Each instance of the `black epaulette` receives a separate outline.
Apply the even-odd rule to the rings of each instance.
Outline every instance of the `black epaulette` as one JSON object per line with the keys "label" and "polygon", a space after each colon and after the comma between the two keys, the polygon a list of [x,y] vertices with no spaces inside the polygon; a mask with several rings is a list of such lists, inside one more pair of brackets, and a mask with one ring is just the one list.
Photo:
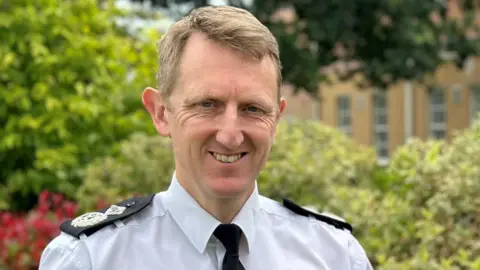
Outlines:
{"label": "black epaulette", "polygon": [[74,219],[70,219],[63,222],[60,226],[61,231],[80,239],[81,234],[88,236],[107,226],[112,224],[118,220],[123,220],[142,210],[151,203],[155,194],[142,197],[133,197],[95,212],[86,213]]}
{"label": "black epaulette", "polygon": [[286,198],[284,198],[283,203],[284,206],[295,213],[299,214],[300,215],[308,217],[311,216],[321,221],[331,225],[339,229],[346,229],[350,231],[351,232],[353,232],[353,228],[350,224],[340,220],[324,215],[319,214],[311,211],[300,206],[296,204],[290,200]]}

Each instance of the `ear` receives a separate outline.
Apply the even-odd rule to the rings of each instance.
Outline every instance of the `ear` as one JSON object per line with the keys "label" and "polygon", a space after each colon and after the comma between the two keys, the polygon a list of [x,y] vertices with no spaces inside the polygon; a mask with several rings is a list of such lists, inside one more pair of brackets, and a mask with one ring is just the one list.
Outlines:
{"label": "ear", "polygon": [[276,119],[277,124],[280,119],[284,114],[286,106],[286,100],[282,97],[280,100],[279,106],[279,110]]}
{"label": "ear", "polygon": [[285,111],[286,106],[287,104],[286,105],[286,100],[282,97],[280,101],[279,114],[279,118],[282,117]]}
{"label": "ear", "polygon": [[[286,100],[282,97],[280,101],[279,108],[279,112],[276,119],[276,123],[277,125],[283,115],[285,111],[286,105]],[[273,136],[275,139],[276,133],[276,128],[274,128],[273,131]]]}
{"label": "ear", "polygon": [[159,134],[163,136],[169,136],[169,127],[168,120],[166,114],[166,104],[160,96],[159,91],[153,88],[147,87],[142,94],[142,102],[144,106],[151,116],[155,127]]}

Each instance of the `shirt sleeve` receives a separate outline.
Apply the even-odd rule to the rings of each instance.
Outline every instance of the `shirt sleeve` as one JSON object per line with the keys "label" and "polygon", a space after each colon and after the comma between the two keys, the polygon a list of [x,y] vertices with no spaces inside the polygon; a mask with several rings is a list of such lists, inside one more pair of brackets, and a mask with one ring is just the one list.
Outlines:
{"label": "shirt sleeve", "polygon": [[363,248],[356,238],[352,236],[349,245],[349,251],[351,267],[352,270],[373,270],[373,268],[364,249]]}
{"label": "shirt sleeve", "polygon": [[89,252],[84,244],[79,240],[62,232],[61,235],[58,236],[49,243],[44,250],[40,259],[39,270],[88,270],[92,270]]}

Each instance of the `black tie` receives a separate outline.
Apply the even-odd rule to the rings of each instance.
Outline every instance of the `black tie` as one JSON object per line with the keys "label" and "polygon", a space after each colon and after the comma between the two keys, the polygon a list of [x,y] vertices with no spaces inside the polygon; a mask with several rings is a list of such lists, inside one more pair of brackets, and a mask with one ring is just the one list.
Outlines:
{"label": "black tie", "polygon": [[242,231],[237,225],[233,224],[221,224],[215,229],[214,234],[222,243],[226,249],[226,253],[223,262],[222,266],[222,270],[245,270],[239,259],[239,255],[238,253],[240,241],[242,235]]}

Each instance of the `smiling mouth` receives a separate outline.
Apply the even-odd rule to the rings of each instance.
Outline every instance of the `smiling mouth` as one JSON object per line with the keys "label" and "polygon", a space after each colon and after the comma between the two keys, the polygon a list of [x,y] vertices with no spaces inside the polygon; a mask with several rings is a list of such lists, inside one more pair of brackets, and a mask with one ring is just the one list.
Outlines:
{"label": "smiling mouth", "polygon": [[247,154],[247,152],[243,152],[238,154],[232,155],[225,155],[213,152],[208,152],[218,161],[224,163],[233,163],[239,160]]}

